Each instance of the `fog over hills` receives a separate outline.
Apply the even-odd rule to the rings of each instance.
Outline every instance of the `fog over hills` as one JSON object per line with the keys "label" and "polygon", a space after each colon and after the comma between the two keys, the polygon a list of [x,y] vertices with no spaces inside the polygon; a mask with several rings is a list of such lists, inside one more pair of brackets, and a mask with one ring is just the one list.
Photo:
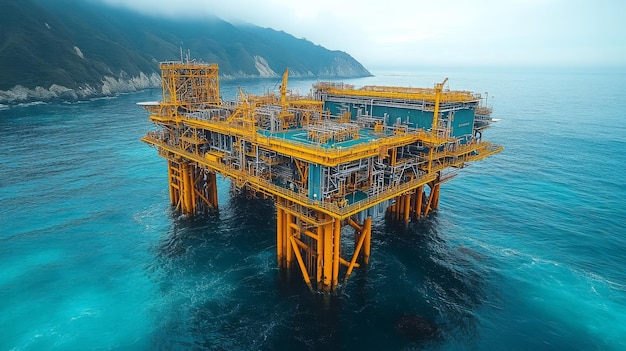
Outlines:
{"label": "fog over hills", "polygon": [[371,74],[346,52],[329,50],[303,39],[298,39],[286,33],[250,25],[233,25],[216,17],[204,19],[177,19],[152,17],[91,1],[67,0],[0,0],[3,10],[0,15],[0,103],[14,103],[37,100],[75,100],[161,86],[157,62],[181,59],[181,47],[195,59],[219,64],[221,78],[266,77],[278,77],[288,66],[291,77],[318,77],[322,78],[367,76]]}

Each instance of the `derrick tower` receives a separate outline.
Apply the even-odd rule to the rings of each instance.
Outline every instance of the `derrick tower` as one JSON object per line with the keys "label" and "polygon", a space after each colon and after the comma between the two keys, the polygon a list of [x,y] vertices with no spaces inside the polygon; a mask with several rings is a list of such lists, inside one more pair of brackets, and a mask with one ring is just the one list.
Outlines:
{"label": "derrick tower", "polygon": [[[279,95],[271,94],[256,96],[241,93],[236,101],[225,102],[219,98],[218,65],[192,62],[165,62],[160,64],[163,83],[163,102],[140,103],[149,113],[149,118],[157,127],[141,140],[155,147],[168,164],[168,179],[171,204],[184,214],[189,215],[218,208],[216,173],[228,178],[236,189],[246,188],[274,199],[276,210],[277,261],[281,267],[298,269],[311,290],[331,291],[347,280],[355,267],[369,263],[372,217],[384,214],[397,221],[418,220],[438,208],[440,187],[469,162],[479,160],[502,151],[503,147],[481,140],[486,116],[481,117],[482,125],[475,124],[476,109],[480,107],[480,95],[465,91],[444,90],[445,81],[430,88],[413,88],[366,86],[358,89],[351,85],[325,82],[316,84],[308,96],[298,96],[287,91],[287,70],[283,76]],[[355,237],[350,249],[342,248],[342,236]]]}

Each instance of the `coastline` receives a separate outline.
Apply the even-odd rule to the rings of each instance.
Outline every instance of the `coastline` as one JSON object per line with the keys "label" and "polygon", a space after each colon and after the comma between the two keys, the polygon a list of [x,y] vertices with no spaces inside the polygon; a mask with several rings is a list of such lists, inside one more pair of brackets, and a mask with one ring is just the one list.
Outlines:
{"label": "coastline", "polygon": [[[96,98],[111,97],[119,94],[136,92],[148,89],[161,88],[161,75],[155,72],[149,73],[140,72],[140,74],[129,79],[116,78],[109,76],[103,77],[101,86],[93,86],[88,84],[82,85],[74,89],[50,82],[49,88],[38,86],[31,88],[25,87],[19,84],[8,90],[0,90],[0,108],[6,108],[17,105],[24,104],[57,102],[61,101],[70,102],[86,101]],[[371,73],[367,75],[316,75],[310,71],[305,73],[290,71],[290,78],[348,79],[353,78],[372,77]],[[232,81],[240,79],[252,79],[256,80],[273,79],[277,77],[268,77],[261,75],[252,75],[241,72],[237,74],[220,75],[220,80],[227,81]]]}

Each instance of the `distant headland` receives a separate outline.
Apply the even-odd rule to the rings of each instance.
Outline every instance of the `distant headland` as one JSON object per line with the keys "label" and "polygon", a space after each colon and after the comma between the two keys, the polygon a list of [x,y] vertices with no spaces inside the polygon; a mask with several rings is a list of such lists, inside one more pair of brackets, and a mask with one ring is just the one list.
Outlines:
{"label": "distant headland", "polygon": [[180,60],[182,49],[191,51],[194,58],[207,62],[215,62],[220,66],[221,78],[277,78],[287,66],[292,77],[340,78],[370,76],[370,72],[346,52],[332,51],[304,39],[298,39],[287,33],[251,25],[234,25],[216,17],[204,19],[178,19],[151,17],[128,10],[97,3],[73,0],[46,1],[42,0],[26,0],[22,1],[0,0],[3,10],[0,16],[0,26],[4,35],[0,38],[0,61],[4,67],[0,72],[0,104],[9,104],[37,101],[66,100],[72,101],[135,91],[160,86],[159,61]]}

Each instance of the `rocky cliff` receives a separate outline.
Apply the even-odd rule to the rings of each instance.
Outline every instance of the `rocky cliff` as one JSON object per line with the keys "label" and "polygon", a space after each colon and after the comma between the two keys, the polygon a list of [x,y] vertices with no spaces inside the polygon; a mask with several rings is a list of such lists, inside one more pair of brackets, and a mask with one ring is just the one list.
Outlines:
{"label": "rocky cliff", "polygon": [[91,1],[69,0],[0,0],[3,9],[0,13],[0,103],[17,103],[38,100],[77,100],[160,86],[159,61],[180,60],[181,46],[190,51],[195,59],[219,64],[222,78],[278,77],[288,66],[292,77],[316,77],[325,78],[369,76],[369,72],[346,52],[328,50],[303,39],[298,39],[286,33],[250,25],[236,26],[217,18],[197,19],[170,19],[151,17]]}

